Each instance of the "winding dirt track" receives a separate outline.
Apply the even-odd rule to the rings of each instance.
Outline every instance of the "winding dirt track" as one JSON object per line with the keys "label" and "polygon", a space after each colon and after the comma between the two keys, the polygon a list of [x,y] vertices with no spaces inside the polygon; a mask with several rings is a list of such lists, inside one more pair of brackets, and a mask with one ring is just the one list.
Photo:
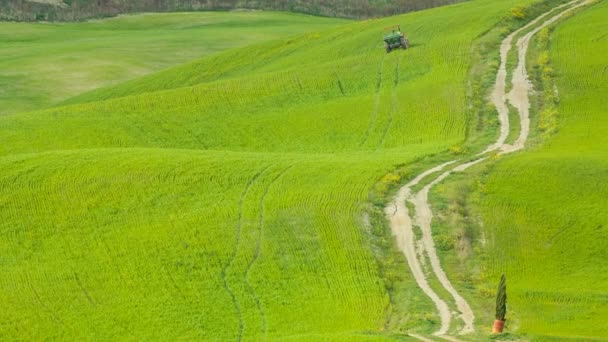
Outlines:
{"label": "winding dirt track", "polygon": [[[452,285],[441,266],[434,243],[431,230],[432,212],[428,200],[428,194],[431,188],[442,181],[454,172],[461,172],[472,166],[486,160],[485,154],[492,151],[497,151],[501,154],[511,153],[523,149],[528,138],[530,126],[529,111],[529,93],[533,90],[526,71],[526,54],[531,37],[545,27],[553,23],[565,14],[588,3],[591,0],[575,0],[550,10],[514,32],[504,39],[500,48],[500,57],[501,61],[492,94],[490,98],[499,113],[500,133],[496,142],[490,145],[483,151],[476,155],[477,159],[466,163],[459,164],[459,160],[452,160],[423,172],[400,189],[393,201],[386,206],[385,212],[399,248],[405,256],[411,271],[418,285],[434,303],[440,316],[441,327],[433,335],[450,340],[458,340],[447,334],[452,320],[452,313],[447,302],[438,295],[429,285],[428,278],[424,271],[424,253],[427,255],[434,275],[446,291],[450,294],[464,325],[459,330],[460,335],[474,332],[474,314],[470,306]],[[559,12],[517,40],[518,55],[518,63],[514,71],[512,81],[513,86],[510,92],[506,94],[506,83],[507,73],[506,66],[508,53],[511,48],[513,37],[535,25],[554,11]],[[519,136],[512,146],[505,143],[509,133],[509,113],[506,100],[517,109],[521,127]],[[415,194],[411,189],[429,176],[439,172],[453,164],[457,166],[440,174]],[[421,242],[416,241],[413,228],[415,224],[422,232]],[[405,204],[407,201],[414,205],[415,215],[410,214]],[[422,340],[429,340],[419,335],[413,334],[409,336]],[[422,250],[417,252],[416,246],[421,246]]]}

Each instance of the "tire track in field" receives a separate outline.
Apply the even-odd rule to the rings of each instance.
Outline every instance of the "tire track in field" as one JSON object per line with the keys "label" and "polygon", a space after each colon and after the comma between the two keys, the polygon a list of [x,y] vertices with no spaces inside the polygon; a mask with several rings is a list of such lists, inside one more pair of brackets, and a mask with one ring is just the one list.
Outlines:
{"label": "tire track in field", "polygon": [[63,320],[58,316],[56,312],[45,303],[32,283],[28,275],[27,280],[27,284],[32,292],[36,301],[44,311],[46,311],[48,315],[52,318],[52,320],[59,324],[64,324]]}
{"label": "tire track in field", "polygon": [[391,97],[391,101],[389,115],[389,119],[384,130],[382,135],[376,147],[376,149],[380,148],[383,144],[388,133],[391,127],[394,117],[394,113],[396,109],[397,105],[397,93],[396,93],[399,82],[399,69],[402,56],[399,56],[396,63],[394,81]]}
{"label": "tire track in field", "polygon": [[383,74],[382,74],[384,63],[387,55],[384,55],[381,61],[379,68],[378,75],[378,79],[376,84],[374,100],[374,105],[370,117],[370,121],[369,123],[363,139],[358,146],[364,146],[367,141],[372,130],[375,124],[377,117],[378,110],[380,102],[382,82],[383,80]]}
{"label": "tire track in field", "polygon": [[184,302],[187,302],[187,299],[185,295],[174,278],[169,269],[164,266],[162,266],[162,268],[167,277],[168,277],[172,287],[173,287],[176,292],[177,292]]}
{"label": "tire track in field", "polygon": [[81,292],[87,300],[90,305],[94,307],[96,304],[92,297],[91,297],[89,293],[83,285],[77,273],[75,272],[73,272],[74,276],[74,279],[77,285]]}
{"label": "tire track in field", "polygon": [[[393,201],[386,206],[385,212],[397,241],[399,247],[406,257],[409,266],[418,285],[433,301],[441,318],[440,329],[433,335],[450,340],[456,339],[448,334],[452,314],[444,301],[430,288],[426,275],[422,272],[421,263],[416,253],[413,229],[413,222],[423,231],[422,244],[429,257],[434,275],[445,289],[450,293],[460,313],[464,326],[458,333],[463,334],[474,332],[474,314],[466,300],[457,292],[447,277],[440,264],[434,244],[431,228],[432,212],[428,200],[428,194],[431,188],[442,181],[454,172],[461,172],[472,166],[486,160],[486,152],[497,151],[501,154],[511,153],[523,149],[529,133],[529,93],[533,90],[528,78],[525,65],[526,54],[531,37],[545,27],[555,22],[565,14],[588,3],[589,1],[575,0],[550,10],[509,35],[501,44],[500,53],[501,61],[493,91],[490,97],[499,114],[500,134],[497,141],[475,156],[474,160],[459,165],[442,173],[416,193],[412,193],[412,188],[425,178],[459,161],[453,160],[430,169],[420,174],[400,189]],[[518,33],[531,27],[547,16],[554,10],[565,8],[522,37],[517,41],[518,53],[518,62],[513,75],[513,88],[509,94],[505,94],[506,84],[506,61],[513,39]],[[512,145],[505,144],[509,131],[507,99],[518,111],[521,127],[520,134],[516,142]],[[405,204],[406,200],[414,205],[415,215],[413,220]]]}
{"label": "tire track in field", "polygon": [[[87,301],[92,308],[96,308],[98,304],[86,289],[82,283],[79,276],[77,272],[73,271],[74,279],[78,287],[83,295],[87,300]],[[108,317],[113,322],[115,326],[120,328],[125,334],[130,336],[131,338],[136,339],[136,337],[133,332],[125,327],[123,323],[119,322],[115,317]],[[185,296],[184,299],[185,301]]]}
{"label": "tire track in field", "polygon": [[236,340],[241,341],[244,328],[244,324],[239,302],[235,294],[228,284],[226,275],[233,263],[236,257],[239,248],[242,226],[243,206],[244,200],[251,187],[263,172],[264,172],[270,167],[268,166],[259,171],[251,178],[247,182],[240,196],[239,203],[238,216],[236,230],[236,235],[232,253],[228,262],[222,269],[221,276],[223,282],[223,286],[230,296],[234,308],[237,314],[239,323],[239,328]]}
{"label": "tire track in field", "polygon": [[254,299],[258,311],[262,321],[262,332],[264,336],[264,340],[267,330],[267,323],[265,314],[259,298],[249,281],[249,275],[252,268],[259,258],[260,253],[264,219],[264,205],[266,197],[268,194],[272,185],[282,177],[294,165],[290,165],[279,172],[266,187],[259,203],[259,214],[258,233],[253,257],[247,266],[246,270],[243,277],[245,286],[250,294]]}
{"label": "tire track in field", "polygon": [[343,97],[344,96],[346,95],[343,83],[337,72],[336,71],[335,75],[339,89]]}

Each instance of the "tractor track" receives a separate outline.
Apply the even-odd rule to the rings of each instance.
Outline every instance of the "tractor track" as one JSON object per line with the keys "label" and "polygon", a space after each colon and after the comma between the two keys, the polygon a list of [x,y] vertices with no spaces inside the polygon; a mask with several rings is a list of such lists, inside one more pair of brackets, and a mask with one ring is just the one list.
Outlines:
{"label": "tractor track", "polygon": [[52,318],[52,320],[59,324],[64,324],[63,320],[60,317],[41,297],[40,295],[34,286],[32,282],[28,276],[27,284],[29,287],[36,301],[43,310],[44,311]]}
{"label": "tractor track", "polygon": [[391,127],[394,117],[394,113],[396,109],[397,105],[397,89],[399,82],[399,69],[402,56],[401,54],[397,60],[395,68],[395,74],[393,87],[391,97],[391,101],[389,113],[389,118],[380,140],[379,141],[376,147],[376,149],[382,146],[389,131]]}
{"label": "tractor track", "polygon": [[236,230],[236,234],[235,241],[232,253],[228,262],[222,269],[221,276],[223,282],[223,286],[230,296],[233,306],[238,317],[239,324],[239,328],[237,336],[237,341],[241,341],[244,328],[244,324],[239,302],[235,294],[229,286],[226,275],[233,263],[238,252],[242,227],[243,205],[245,198],[251,187],[259,177],[263,173],[269,168],[269,165],[256,173],[246,184],[239,198],[239,209]]}
{"label": "tractor track", "polygon": [[[417,255],[413,225],[417,224],[423,233],[422,246],[429,258],[434,275],[450,295],[460,313],[459,318],[465,323],[458,333],[463,334],[474,332],[474,314],[466,300],[458,292],[451,283],[441,266],[433,241],[431,228],[432,214],[431,207],[428,201],[428,194],[432,187],[447,178],[452,173],[462,171],[485,160],[487,152],[496,151],[500,154],[510,153],[524,149],[529,133],[529,93],[533,90],[526,71],[526,55],[530,39],[540,30],[555,22],[565,14],[588,3],[590,0],[575,0],[548,11],[514,32],[504,39],[500,48],[500,65],[490,99],[498,111],[500,126],[500,134],[496,141],[481,152],[471,161],[462,164],[460,160],[453,160],[426,170],[402,187],[394,198],[385,208],[385,213],[397,242],[399,248],[405,256],[411,271],[418,285],[434,303],[440,316],[440,327],[433,335],[447,340],[456,341],[455,337],[447,335],[452,317],[449,306],[429,285],[427,277],[422,270],[421,261]],[[517,40],[518,62],[512,77],[513,88],[506,95],[506,65],[508,53],[511,47],[513,38],[523,31],[535,25],[555,10],[560,11]],[[521,128],[519,136],[513,145],[505,144],[509,131],[509,111],[505,101],[509,101],[518,112]],[[453,168],[443,172],[417,192],[411,190],[423,179],[445,169],[449,165]],[[414,206],[415,215],[408,212],[405,202],[411,202]],[[410,336],[423,341],[428,339],[416,334],[410,334]]]}
{"label": "tractor track", "polygon": [[363,139],[359,145],[362,146],[366,143],[373,128],[375,124],[380,103],[381,91],[382,84],[383,78],[383,74],[382,74],[384,63],[386,59],[386,55],[384,55],[380,63],[378,74],[378,79],[376,84],[373,108],[370,117],[370,121],[369,123]]}
{"label": "tractor track", "polygon": [[261,242],[263,234],[264,214],[264,206],[266,198],[273,184],[286,174],[294,165],[290,165],[279,172],[266,187],[262,196],[259,202],[259,214],[258,233],[253,257],[247,266],[246,270],[243,277],[244,283],[247,290],[255,301],[257,310],[260,315],[262,325],[261,328],[263,336],[263,339],[266,339],[267,325],[266,317],[260,299],[251,285],[249,279],[250,272],[253,266],[258,260],[261,250]]}
{"label": "tractor track", "polygon": [[78,287],[83,295],[87,300],[90,305],[94,307],[95,306],[96,306],[95,302],[88,291],[86,289],[83,285],[77,273],[75,272],[73,272],[74,278],[75,281],[78,286]]}

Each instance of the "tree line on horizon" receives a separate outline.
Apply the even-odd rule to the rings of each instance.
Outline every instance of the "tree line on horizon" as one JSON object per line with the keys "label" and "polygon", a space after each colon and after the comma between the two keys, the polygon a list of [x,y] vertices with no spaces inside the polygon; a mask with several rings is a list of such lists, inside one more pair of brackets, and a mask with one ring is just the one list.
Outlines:
{"label": "tree line on horizon", "polygon": [[357,19],[363,19],[387,16],[455,3],[463,0],[62,0],[42,2],[27,0],[0,0],[0,20],[21,21],[72,21],[113,16],[124,13],[153,12],[204,11],[245,9],[287,11],[321,16]]}

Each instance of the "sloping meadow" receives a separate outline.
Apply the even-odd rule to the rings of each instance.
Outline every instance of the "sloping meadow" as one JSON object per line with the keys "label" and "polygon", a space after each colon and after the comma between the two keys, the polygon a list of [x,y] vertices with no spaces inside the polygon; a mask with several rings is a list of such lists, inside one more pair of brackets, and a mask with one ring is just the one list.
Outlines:
{"label": "sloping meadow", "polygon": [[608,80],[605,57],[608,50],[608,26],[605,19],[608,15],[608,2],[599,2],[557,26],[551,37],[549,55],[555,77],[559,100],[557,107],[557,133],[548,139],[542,147],[521,155],[509,157],[494,168],[488,179],[483,200],[483,218],[486,239],[489,243],[491,254],[487,267],[495,278],[505,271],[510,275],[509,286],[513,324],[519,326],[520,331],[533,335],[546,336],[548,341],[558,336],[587,340],[608,336],[608,327],[604,322],[608,312],[608,279],[606,275],[608,271],[606,243],[608,224],[608,214],[606,210],[608,166],[607,144]]}
{"label": "sloping meadow", "polygon": [[[372,250],[363,210],[371,186],[395,166],[443,151],[464,140],[469,121],[466,97],[471,44],[505,17],[513,5],[530,1],[492,1],[480,0],[396,17],[355,23],[337,29],[236,49],[111,88],[102,89],[74,98],[61,107],[0,117],[0,214],[1,254],[0,300],[5,308],[0,314],[0,337],[13,338],[142,339],[182,337],[211,340],[245,339],[340,340],[381,339],[391,308],[389,293]],[[399,281],[410,287],[405,307],[413,310],[398,323],[407,329],[425,323],[431,330],[435,318],[404,267]],[[383,27],[400,23],[411,40],[412,49],[385,54],[381,40]]]}
{"label": "sloping meadow", "polygon": [[295,34],[334,27],[349,22],[345,20],[316,17],[283,12],[193,12],[189,13],[154,14],[148,13],[81,22],[59,23],[36,23],[0,22],[0,89],[0,115],[46,108],[83,92],[132,79],[231,48],[242,47],[255,43],[287,37]]}

